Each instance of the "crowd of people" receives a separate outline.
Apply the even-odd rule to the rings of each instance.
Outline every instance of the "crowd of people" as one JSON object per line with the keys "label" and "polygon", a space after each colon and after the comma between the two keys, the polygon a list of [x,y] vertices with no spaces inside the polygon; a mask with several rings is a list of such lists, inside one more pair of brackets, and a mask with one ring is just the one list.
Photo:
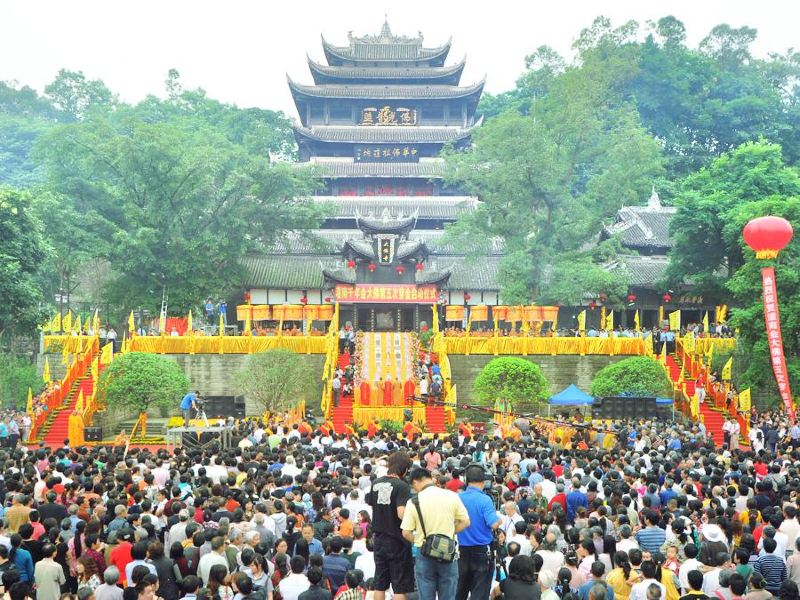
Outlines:
{"label": "crowd of people", "polygon": [[[496,335],[502,337],[580,337],[584,336],[590,338],[635,338],[652,339],[654,343],[675,342],[676,334],[684,336],[690,333],[699,338],[730,338],[734,336],[734,332],[726,323],[712,324],[707,333],[702,323],[690,323],[682,327],[680,331],[673,331],[656,327],[637,329],[632,326],[619,325],[608,329],[600,327],[588,326],[585,331],[580,331],[577,327],[552,329],[548,323],[534,323],[535,327],[521,328],[508,325],[499,327]],[[482,325],[470,327],[469,336],[474,337],[495,337],[495,330],[489,326]],[[462,325],[450,325],[443,330],[446,337],[462,337],[467,335],[467,331]]]}
{"label": "crowd of people", "polygon": [[799,600],[800,564],[798,447],[781,414],[758,414],[756,426],[785,431],[786,437],[756,452],[748,447],[718,448],[693,424],[621,421],[602,433],[580,428],[568,443],[552,443],[547,422],[515,421],[513,435],[475,434],[467,422],[453,435],[401,438],[387,432],[337,434],[305,422],[287,426],[284,417],[267,422],[243,420],[232,425],[233,446],[151,451],[108,447],[1,447],[0,583],[10,599],[60,600],[65,593],[83,600],[289,600],[390,598],[450,599],[641,600],[738,600]]}

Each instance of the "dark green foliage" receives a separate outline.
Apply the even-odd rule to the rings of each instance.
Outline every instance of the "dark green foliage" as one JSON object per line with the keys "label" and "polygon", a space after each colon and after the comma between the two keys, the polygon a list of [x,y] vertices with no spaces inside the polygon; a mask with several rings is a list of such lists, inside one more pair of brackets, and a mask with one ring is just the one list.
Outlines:
{"label": "dark green foliage", "polygon": [[42,297],[36,279],[41,263],[47,255],[47,246],[43,237],[41,225],[32,214],[31,205],[33,200],[30,193],[6,188],[0,188],[0,339],[6,332],[31,333],[44,317],[40,308]]}
{"label": "dark green foliage", "polygon": [[596,374],[592,384],[591,394],[596,397],[609,397],[622,395],[645,396],[671,396],[671,386],[670,381],[663,367],[657,360],[647,357],[630,357],[605,367]]}
{"label": "dark green foliage", "polygon": [[35,395],[43,388],[43,382],[37,372],[36,365],[27,357],[19,356],[7,353],[0,353],[0,406],[7,408],[24,409],[27,401],[27,395],[29,387]]}
{"label": "dark green foliage", "polygon": [[540,368],[537,364],[519,357],[498,357],[488,362],[474,382],[474,389],[481,402],[493,405],[495,401],[501,400],[511,409],[520,402],[533,403],[546,401],[550,394],[549,385]]}
{"label": "dark green foliage", "polygon": [[97,400],[105,403],[110,407],[123,407],[132,409],[138,413],[145,411],[151,406],[175,408],[189,389],[189,382],[178,363],[172,360],[153,354],[132,352],[117,357],[100,375],[97,392]]}

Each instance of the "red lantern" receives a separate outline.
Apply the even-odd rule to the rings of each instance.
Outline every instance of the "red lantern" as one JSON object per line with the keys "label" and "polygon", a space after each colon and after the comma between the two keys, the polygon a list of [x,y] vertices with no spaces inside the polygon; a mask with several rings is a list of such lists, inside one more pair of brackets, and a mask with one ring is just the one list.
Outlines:
{"label": "red lantern", "polygon": [[599,293],[599,300],[602,302],[606,302],[608,298],[606,294],[605,293],[601,293],[600,295]]}
{"label": "red lantern", "polygon": [[308,302],[308,298],[304,296],[300,298],[300,303],[304,305],[306,305]]}
{"label": "red lantern", "polygon": [[424,271],[423,270],[424,268],[423,263],[419,262],[417,262],[415,267],[418,272]]}
{"label": "red lantern", "polygon": [[464,301],[467,302],[471,299],[471,295],[467,292],[465,292],[463,298],[464,296]]}
{"label": "red lantern", "polygon": [[595,309],[597,305],[596,301],[592,300],[589,303],[589,307],[592,311],[593,310]]}
{"label": "red lantern", "polygon": [[356,263],[353,259],[349,259],[347,262],[347,267],[351,269],[355,268],[356,264]]}
{"label": "red lantern", "polygon": [[672,298],[671,294],[667,292],[663,294],[662,299],[664,303],[670,303],[672,299]]}
{"label": "red lantern", "polygon": [[784,218],[773,216],[766,216],[750,220],[743,230],[743,237],[745,241],[755,252],[758,259],[772,259],[777,258],[779,252],[789,243],[793,236],[793,229],[791,224]]}
{"label": "red lantern", "polygon": [[249,290],[244,292],[244,300],[245,304],[250,304],[251,302],[251,294]]}
{"label": "red lantern", "polygon": [[369,272],[373,272],[377,269],[377,265],[373,262],[370,262],[367,267],[367,268]]}
{"label": "red lantern", "polygon": [[632,303],[636,301],[636,297],[637,298],[635,294],[632,293],[627,296],[627,298],[628,302]]}
{"label": "red lantern", "polygon": [[331,297],[325,297],[324,300],[324,302],[329,303],[333,300],[332,299]]}
{"label": "red lantern", "polygon": [[399,265],[396,267],[396,271],[398,275],[401,275],[405,273],[405,268],[403,265]]}

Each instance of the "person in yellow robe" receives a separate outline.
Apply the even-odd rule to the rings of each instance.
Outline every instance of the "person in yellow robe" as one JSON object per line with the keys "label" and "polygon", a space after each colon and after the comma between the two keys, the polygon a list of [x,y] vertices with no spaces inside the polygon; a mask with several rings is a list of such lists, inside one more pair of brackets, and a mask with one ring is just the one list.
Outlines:
{"label": "person in yellow robe", "polygon": [[115,438],[113,444],[116,447],[120,447],[126,445],[128,441],[128,437],[124,428]]}
{"label": "person in yellow robe", "polygon": [[403,394],[403,385],[399,378],[396,378],[392,385],[392,406],[396,407],[400,407],[404,405]]}
{"label": "person in yellow robe", "polygon": [[69,418],[68,425],[68,436],[70,447],[75,448],[84,444],[84,424],[83,419],[78,410],[74,410]]}
{"label": "person in yellow robe", "polygon": [[382,389],[382,383],[377,379],[372,383],[371,398],[371,405],[377,407],[381,406],[381,401],[383,392]]}

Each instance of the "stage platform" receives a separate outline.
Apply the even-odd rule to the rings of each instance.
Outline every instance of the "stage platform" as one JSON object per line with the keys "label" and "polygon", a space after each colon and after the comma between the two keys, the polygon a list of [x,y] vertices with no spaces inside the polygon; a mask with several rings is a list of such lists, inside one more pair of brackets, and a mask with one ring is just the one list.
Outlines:
{"label": "stage platform", "polygon": [[[218,441],[223,449],[231,447],[231,429],[223,425],[212,425],[210,426],[186,426],[167,428],[165,437],[167,447],[173,449],[178,446],[204,447]],[[195,438],[190,443],[191,437],[186,437],[186,434]]]}

